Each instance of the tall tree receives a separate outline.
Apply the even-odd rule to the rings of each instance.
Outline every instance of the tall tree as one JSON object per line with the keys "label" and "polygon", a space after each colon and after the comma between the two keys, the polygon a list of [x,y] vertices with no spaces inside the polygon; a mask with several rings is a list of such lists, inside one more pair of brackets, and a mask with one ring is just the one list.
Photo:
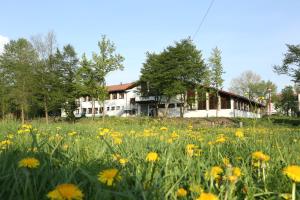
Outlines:
{"label": "tall tree", "polygon": [[166,115],[168,110],[168,106],[172,97],[179,95],[181,96],[181,117],[184,113],[184,108],[187,102],[187,91],[195,88],[196,85],[203,83],[204,77],[207,73],[207,67],[204,62],[202,58],[201,51],[197,50],[196,46],[193,43],[189,37],[188,39],[184,39],[179,42],[176,42],[174,46],[168,46],[161,54],[149,53],[147,55],[147,59],[142,68],[141,73],[140,82],[147,86],[148,92],[149,94],[153,94],[159,98],[159,96],[164,96],[166,105],[164,115]]}
{"label": "tall tree", "polygon": [[117,70],[123,70],[124,66],[123,65],[124,57],[117,53],[116,52],[116,47],[114,43],[108,39],[107,39],[105,35],[103,35],[101,39],[98,43],[99,50],[99,54],[98,54],[94,52],[92,58],[93,59],[94,75],[95,80],[98,82],[97,92],[96,92],[98,96],[97,99],[100,102],[102,102],[103,109],[103,113],[102,115],[104,120],[105,114],[105,99],[107,98],[106,81],[106,76],[111,72]]}
{"label": "tall tree", "polygon": [[282,64],[283,65],[278,65],[274,66],[274,70],[279,74],[284,74],[288,75],[292,77],[294,82],[299,83],[300,81],[300,44],[296,45],[291,45],[287,44],[286,47],[287,45],[288,50],[286,54],[284,54],[284,58]]}
{"label": "tall tree", "polygon": [[211,69],[211,83],[212,87],[216,89],[216,95],[218,100],[217,103],[216,116],[218,116],[218,113],[220,106],[219,90],[223,87],[223,83],[224,81],[222,77],[222,76],[224,73],[223,66],[222,68],[221,53],[221,49],[220,51],[217,47],[213,49],[211,55],[209,59],[209,65]]}
{"label": "tall tree", "polygon": [[78,63],[79,61],[76,55],[76,53],[73,47],[69,44],[63,47],[63,52],[61,53],[58,49],[55,55],[55,59],[54,61],[57,66],[60,70],[60,75],[59,79],[61,86],[60,85],[61,91],[61,100],[63,103],[63,107],[67,115],[67,120],[75,122],[75,117],[74,112],[77,107],[76,100],[76,99],[79,95],[79,93],[77,87],[77,82],[76,75],[78,67]]}
{"label": "tall tree", "polygon": [[294,93],[293,87],[291,86],[286,86],[286,87],[282,89],[281,94],[278,101],[275,105],[275,106],[278,110],[282,110],[285,115],[293,114],[294,112],[294,114],[298,111],[297,106],[297,97]]}
{"label": "tall tree", "polygon": [[58,84],[57,81],[58,77],[58,73],[57,69],[54,64],[54,60],[55,49],[57,48],[56,41],[56,37],[54,32],[48,32],[46,36],[38,35],[31,38],[34,47],[39,56],[39,61],[36,68],[34,75],[36,81],[34,85],[35,91],[35,95],[38,99],[38,103],[41,103],[44,110],[46,122],[48,125],[48,116],[50,111],[56,108],[57,102],[56,103],[57,98],[56,96],[58,88]]}
{"label": "tall tree", "polygon": [[239,77],[232,79],[231,83],[231,87],[229,89],[230,91],[243,96],[245,95],[250,99],[255,99],[255,95],[253,93],[253,85],[255,85],[261,82],[261,77],[257,74],[249,70],[242,73],[241,74]]}
{"label": "tall tree", "polygon": [[7,44],[5,45],[3,54],[0,56],[0,60],[1,66],[5,72],[7,78],[9,78],[10,94],[14,102],[19,108],[21,113],[21,119],[23,124],[25,121],[25,114],[29,109],[29,103],[32,97],[33,74],[34,68],[36,64],[37,59],[37,55],[31,43],[25,39],[21,38],[16,41],[12,40]]}

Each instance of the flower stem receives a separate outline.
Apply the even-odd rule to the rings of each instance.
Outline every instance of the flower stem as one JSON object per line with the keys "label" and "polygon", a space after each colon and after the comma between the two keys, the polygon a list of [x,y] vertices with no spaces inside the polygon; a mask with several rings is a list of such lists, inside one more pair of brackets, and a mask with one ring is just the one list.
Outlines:
{"label": "flower stem", "polygon": [[293,182],[292,187],[292,200],[296,200],[296,184],[297,183]]}

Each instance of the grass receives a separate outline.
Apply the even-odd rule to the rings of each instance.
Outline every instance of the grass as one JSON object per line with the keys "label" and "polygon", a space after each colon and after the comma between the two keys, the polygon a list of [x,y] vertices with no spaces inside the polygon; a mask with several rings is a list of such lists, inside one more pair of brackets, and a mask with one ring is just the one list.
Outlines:
{"label": "grass", "polygon": [[[220,199],[280,199],[283,195],[292,193],[292,182],[282,172],[283,168],[289,165],[300,165],[300,129],[296,126],[289,126],[277,125],[258,120],[254,125],[247,120],[244,124],[252,124],[241,129],[235,127],[235,123],[229,123],[228,127],[217,125],[213,127],[205,126],[197,120],[130,118],[107,118],[104,124],[101,120],[93,120],[84,119],[75,124],[62,123],[52,123],[48,125],[36,120],[31,122],[32,128],[22,129],[20,123],[13,121],[0,122],[0,141],[10,140],[11,144],[0,144],[0,199],[10,199],[14,200],[23,199],[47,199],[47,193],[54,189],[57,185],[64,183],[71,183],[77,186],[84,195],[84,199],[196,199],[201,194],[197,191],[190,188],[200,186],[202,191],[213,193]],[[114,186],[109,186],[99,181],[98,176],[99,172],[112,168],[117,169],[122,179],[114,182]],[[36,157],[40,162],[39,168],[31,169],[18,167],[18,162],[25,157]],[[270,157],[269,161],[261,162],[260,167],[255,167],[251,154],[256,151],[261,151]],[[222,168],[223,172],[217,180],[205,175],[214,165]],[[234,166],[241,169],[242,175],[232,183],[228,179]],[[146,162],[146,157],[149,152],[157,152],[159,160],[152,162]],[[184,188],[187,192],[186,197],[177,197],[178,188]],[[190,151],[186,151],[188,143],[197,146]],[[120,157],[129,160],[125,165],[120,164]],[[244,137],[236,137],[237,130],[243,133]],[[297,197],[300,198],[300,190],[298,185]],[[120,155],[116,160],[112,157],[116,154]],[[20,129],[26,132],[18,133]]]}

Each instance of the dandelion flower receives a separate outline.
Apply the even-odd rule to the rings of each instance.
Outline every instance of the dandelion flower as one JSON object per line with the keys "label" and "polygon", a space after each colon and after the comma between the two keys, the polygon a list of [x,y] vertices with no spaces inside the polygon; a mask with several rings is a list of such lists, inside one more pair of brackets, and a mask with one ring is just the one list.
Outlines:
{"label": "dandelion flower", "polygon": [[235,132],[235,136],[239,138],[243,138],[244,137],[244,133],[240,130],[238,130]]}
{"label": "dandelion flower", "polygon": [[52,200],[82,200],[84,195],[83,194],[82,192],[76,185],[72,184],[61,184],[57,186],[56,187],[56,188],[48,193],[47,196],[49,198]]}
{"label": "dandelion flower", "polygon": [[125,158],[121,158],[120,160],[119,158],[119,163],[123,166],[125,166],[128,161],[129,160]]}
{"label": "dandelion flower", "polygon": [[179,188],[177,191],[177,193],[176,193],[178,197],[185,197],[187,195],[187,191],[183,188]]}
{"label": "dandelion flower", "polygon": [[284,167],[283,173],[286,175],[295,182],[300,182],[300,166],[294,165],[290,165],[292,166],[289,166],[285,168]]}
{"label": "dandelion flower", "polygon": [[252,157],[254,160],[265,161],[269,161],[270,159],[270,157],[262,152],[261,151],[257,151],[252,153]]}
{"label": "dandelion flower", "polygon": [[161,127],[160,130],[163,131],[167,131],[169,129],[166,127]]}
{"label": "dandelion flower", "polygon": [[220,178],[220,174],[224,173],[223,172],[223,169],[222,168],[218,166],[215,166],[211,168],[209,172],[208,170],[205,175],[207,177],[205,178],[211,179],[209,178],[218,179]]}
{"label": "dandelion flower", "polygon": [[158,160],[159,158],[157,153],[155,152],[149,152],[146,157],[146,161],[150,162],[154,162]]}
{"label": "dandelion flower", "polygon": [[119,171],[116,169],[108,169],[101,171],[98,175],[98,180],[103,183],[109,185],[107,186],[112,186],[114,181],[119,181],[121,180],[121,176],[119,175]]}
{"label": "dandelion flower", "polygon": [[236,167],[234,167],[232,171],[232,174],[235,176],[240,177],[242,175],[241,170],[240,168]]}
{"label": "dandelion flower", "polygon": [[30,157],[26,157],[28,158],[25,158],[19,161],[18,165],[19,167],[32,168],[37,168],[40,164],[39,160],[35,159],[37,158]]}
{"label": "dandelion flower", "polygon": [[218,197],[215,195],[211,193],[201,193],[201,195],[195,200],[218,200]]}

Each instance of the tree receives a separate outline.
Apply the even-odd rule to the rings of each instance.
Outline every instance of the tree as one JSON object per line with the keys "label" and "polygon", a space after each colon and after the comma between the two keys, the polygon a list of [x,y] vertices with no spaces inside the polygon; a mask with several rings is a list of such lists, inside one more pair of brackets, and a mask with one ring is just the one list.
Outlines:
{"label": "tree", "polygon": [[0,65],[2,68],[1,72],[5,72],[6,78],[10,82],[6,84],[9,85],[11,98],[12,98],[14,103],[19,107],[21,114],[21,119],[23,124],[25,121],[25,114],[29,109],[30,106],[29,103],[32,97],[33,73],[35,65],[36,67],[37,55],[35,50],[30,42],[25,39],[21,38],[16,41],[12,40],[7,44],[5,45],[3,54],[0,57]]}
{"label": "tree", "polygon": [[217,107],[216,112],[216,116],[218,116],[218,112],[220,107],[220,103],[221,103],[219,99],[219,90],[223,87],[223,83],[224,81],[222,78],[222,74],[224,74],[224,71],[222,66],[221,57],[221,52],[217,47],[212,50],[211,56],[209,59],[209,65],[211,69],[211,86],[216,89],[216,95],[218,99]]}
{"label": "tree", "polygon": [[123,65],[124,57],[117,53],[116,52],[116,48],[114,43],[108,39],[107,39],[105,35],[103,35],[101,39],[98,43],[99,50],[99,54],[98,54],[94,52],[92,56],[94,71],[94,77],[98,84],[97,91],[97,101],[102,102],[103,108],[103,113],[102,115],[104,120],[105,112],[105,99],[107,98],[106,81],[106,76],[111,72],[117,70],[123,70],[124,66]]}
{"label": "tree", "polygon": [[103,82],[102,77],[96,76],[95,69],[93,66],[91,61],[87,59],[86,55],[84,53],[83,55],[80,64],[80,66],[77,72],[77,76],[78,88],[81,95],[87,96],[87,95],[91,97],[92,99],[92,115],[94,120],[95,114],[95,99],[97,99],[99,95],[99,92],[101,89],[100,83]]}
{"label": "tree", "polygon": [[77,82],[76,75],[78,67],[78,61],[79,61],[76,55],[76,53],[73,47],[69,44],[63,47],[63,52],[61,53],[57,48],[57,51],[55,55],[54,63],[56,67],[60,69],[60,73],[59,77],[60,87],[61,88],[59,96],[61,97],[60,102],[63,102],[63,107],[67,115],[67,120],[75,122],[75,117],[74,112],[77,107],[76,103],[76,99],[79,95],[79,93],[77,87]]}
{"label": "tree", "polygon": [[147,86],[148,94],[154,94],[157,98],[157,99],[161,100],[159,96],[164,96],[166,102],[164,115],[166,116],[168,110],[168,106],[172,97],[180,95],[181,107],[181,117],[184,113],[184,107],[188,101],[187,96],[187,90],[193,90],[197,84],[198,85],[204,82],[207,68],[202,58],[201,51],[197,50],[196,46],[193,43],[189,37],[188,39],[184,39],[179,42],[175,42],[175,46],[168,46],[161,54],[149,53],[147,55],[147,59],[143,66],[141,73],[140,82]]}
{"label": "tree", "polygon": [[297,112],[298,111],[297,106],[297,97],[294,93],[293,87],[291,86],[286,86],[286,87],[282,89],[281,94],[278,101],[275,106],[277,110],[278,109],[280,109],[285,113],[283,114],[289,115],[290,112],[292,114]]}
{"label": "tree", "polygon": [[48,119],[49,111],[56,109],[57,101],[57,95],[58,85],[57,81],[58,77],[58,70],[60,69],[55,68],[54,61],[54,55],[56,47],[56,38],[54,32],[48,32],[47,36],[38,35],[31,38],[34,47],[39,56],[39,60],[34,74],[36,81],[34,85],[35,91],[35,95],[38,99],[38,103],[44,108],[46,122],[48,125]]}
{"label": "tree", "polygon": [[242,73],[239,77],[232,79],[231,83],[231,87],[229,89],[230,91],[243,96],[247,95],[249,99],[254,99],[256,98],[253,91],[253,86],[257,84],[261,81],[261,77],[257,74],[249,70]]}
{"label": "tree", "polygon": [[297,82],[297,84],[300,80],[300,44],[296,45],[291,45],[287,44],[286,47],[287,45],[288,50],[286,54],[284,54],[284,58],[282,64],[283,65],[278,65],[274,66],[274,70],[279,74],[285,74],[292,77],[294,82]]}

